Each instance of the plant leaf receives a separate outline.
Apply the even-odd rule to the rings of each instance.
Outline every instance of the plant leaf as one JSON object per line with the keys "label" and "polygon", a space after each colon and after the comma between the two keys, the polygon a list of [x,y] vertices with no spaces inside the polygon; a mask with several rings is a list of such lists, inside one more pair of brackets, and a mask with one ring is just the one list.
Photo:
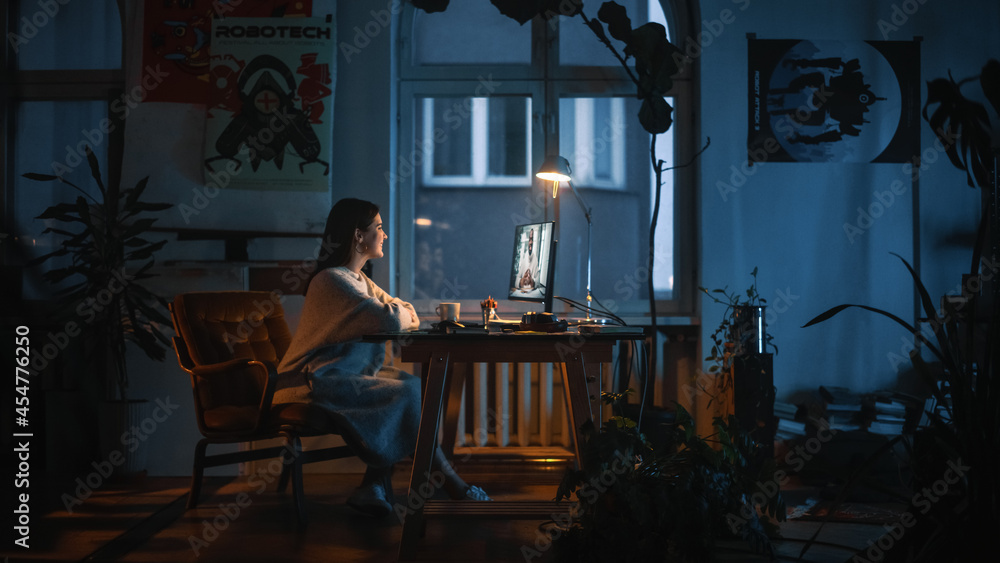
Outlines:
{"label": "plant leaf", "polygon": [[[985,96],[992,106],[995,113],[1000,114],[1000,62],[996,59],[990,59],[984,66],[980,75],[980,84]],[[995,133],[1000,135],[1000,132]]]}
{"label": "plant leaf", "polygon": [[660,95],[653,94],[644,98],[638,114],[640,123],[646,131],[654,135],[666,132],[672,126],[672,113],[673,109],[667,101]]}
{"label": "plant leaf", "polygon": [[85,149],[85,150],[91,173],[102,195],[107,195],[101,176],[98,159],[88,144]]}
{"label": "plant leaf", "polygon": [[613,1],[607,1],[602,4],[598,11],[597,18],[608,25],[608,33],[614,38],[628,45],[630,44],[632,35],[632,27],[630,19],[625,8]]}
{"label": "plant leaf", "polygon": [[59,180],[61,179],[57,176],[45,174],[33,173],[23,173],[22,177],[36,181],[48,181]]}

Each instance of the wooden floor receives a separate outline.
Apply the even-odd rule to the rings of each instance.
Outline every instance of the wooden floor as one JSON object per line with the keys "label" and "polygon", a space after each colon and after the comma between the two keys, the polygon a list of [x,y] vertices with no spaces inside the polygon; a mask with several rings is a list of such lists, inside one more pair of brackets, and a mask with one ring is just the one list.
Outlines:
{"label": "wooden floor", "polygon": [[[104,486],[70,513],[60,509],[32,523],[31,549],[3,552],[13,561],[116,561],[144,563],[284,561],[395,562],[402,528],[395,514],[378,521],[357,513],[345,505],[345,500],[361,478],[356,474],[307,474],[305,484],[310,522],[303,530],[296,525],[291,495],[278,493],[264,479],[214,478],[207,480],[200,507],[186,511],[188,478],[143,478],[130,485]],[[417,553],[417,561],[497,562],[502,561],[550,561],[547,537],[541,531],[542,520],[447,520],[429,520]],[[477,462],[460,469],[467,481],[482,487],[498,500],[552,500],[565,467]],[[801,561],[820,563],[842,563],[851,560],[852,554],[886,531],[879,524],[826,524],[819,538],[820,544],[811,548]],[[790,521],[782,524],[783,539],[777,542],[779,560],[796,560],[803,543],[820,524],[813,522]],[[766,560],[747,553],[741,544],[722,544],[718,561],[758,562]],[[393,477],[397,499],[402,502],[410,470],[401,466]]]}

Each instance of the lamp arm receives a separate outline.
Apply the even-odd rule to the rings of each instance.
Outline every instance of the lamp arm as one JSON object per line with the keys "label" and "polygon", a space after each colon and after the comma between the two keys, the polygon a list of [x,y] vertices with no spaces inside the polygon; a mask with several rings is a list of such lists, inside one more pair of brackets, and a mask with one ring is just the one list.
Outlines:
{"label": "lamp arm", "polygon": [[569,184],[570,188],[582,210],[589,225],[591,224],[591,208],[587,206],[587,205],[581,195],[576,189],[572,182],[568,180],[567,184]]}
{"label": "lamp arm", "polygon": [[576,189],[571,181],[568,182],[572,191],[586,218],[588,228],[587,235],[587,294],[586,298],[587,302],[587,320],[591,320],[592,308],[592,256],[592,229],[591,208],[588,207],[581,195]]}

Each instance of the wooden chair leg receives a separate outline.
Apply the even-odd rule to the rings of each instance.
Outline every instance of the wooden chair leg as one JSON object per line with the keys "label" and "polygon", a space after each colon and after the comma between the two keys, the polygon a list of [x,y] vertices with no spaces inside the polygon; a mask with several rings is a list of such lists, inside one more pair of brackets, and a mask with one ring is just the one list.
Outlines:
{"label": "wooden chair leg", "polygon": [[195,450],[193,469],[191,485],[186,507],[188,509],[196,508],[202,484],[204,468],[203,465],[208,444],[207,440],[202,439],[197,443]]}
{"label": "wooden chair leg", "polygon": [[299,525],[303,526],[308,523],[305,508],[302,463],[302,450],[300,438],[294,434],[285,434],[286,438],[286,449],[283,454],[284,462],[282,472],[282,476],[289,471],[292,483],[292,487],[294,503]]}
{"label": "wooden chair leg", "polygon": [[277,487],[277,491],[283,493],[287,490],[288,483],[292,473],[293,460],[288,458],[294,454],[286,452],[282,455],[283,461],[282,468]]}

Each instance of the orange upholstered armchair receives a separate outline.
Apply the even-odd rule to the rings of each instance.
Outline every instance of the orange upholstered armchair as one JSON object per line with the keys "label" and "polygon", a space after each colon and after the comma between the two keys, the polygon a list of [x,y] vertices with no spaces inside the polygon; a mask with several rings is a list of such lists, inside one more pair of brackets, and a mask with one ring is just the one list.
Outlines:
{"label": "orange upholstered armchair", "polygon": [[[306,523],[301,467],[305,463],[354,456],[348,446],[303,451],[300,437],[338,433],[335,424],[324,412],[308,404],[272,405],[276,376],[276,368],[291,342],[291,336],[278,293],[259,291],[217,291],[179,294],[170,305],[176,335],[172,341],[181,367],[190,374],[198,426],[203,437],[196,446],[191,489],[187,506],[193,509],[197,504],[205,468],[281,456],[284,466],[277,487],[283,491],[291,477],[296,511],[301,523]],[[282,437],[284,446],[253,448],[237,452],[207,455],[207,449],[210,444],[250,443]]]}

